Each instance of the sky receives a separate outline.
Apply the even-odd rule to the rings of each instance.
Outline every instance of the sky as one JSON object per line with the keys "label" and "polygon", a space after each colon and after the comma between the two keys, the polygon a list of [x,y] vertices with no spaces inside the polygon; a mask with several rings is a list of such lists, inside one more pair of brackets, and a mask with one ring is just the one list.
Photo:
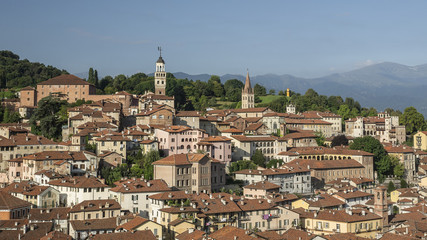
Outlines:
{"label": "sky", "polygon": [[0,50],[11,50],[22,58],[54,66],[72,73],[87,72],[90,67],[96,68],[100,76],[124,74],[129,76],[138,72],[153,73],[158,55],[157,47],[161,46],[167,72],[184,72],[190,74],[245,74],[248,68],[251,75],[272,74],[289,74],[299,77],[318,77],[356,69],[380,62],[393,62],[413,66],[427,63],[427,1],[364,0],[352,1],[333,0],[263,1],[238,0],[196,1],[138,1],[78,0],[68,1],[48,0],[38,1],[2,0],[0,4]]}

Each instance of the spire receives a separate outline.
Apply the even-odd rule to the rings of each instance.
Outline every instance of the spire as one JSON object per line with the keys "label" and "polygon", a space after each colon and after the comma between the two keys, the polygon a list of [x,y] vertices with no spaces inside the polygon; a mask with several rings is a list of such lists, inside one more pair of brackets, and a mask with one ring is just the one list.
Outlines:
{"label": "spire", "polygon": [[252,89],[250,81],[249,73],[247,70],[247,74],[245,84],[244,89],[243,91],[248,93],[252,93]]}
{"label": "spire", "polygon": [[158,58],[157,63],[161,63],[165,64],[165,63],[161,55],[161,51],[162,51],[161,47],[159,45],[158,50],[160,53],[159,60]]}

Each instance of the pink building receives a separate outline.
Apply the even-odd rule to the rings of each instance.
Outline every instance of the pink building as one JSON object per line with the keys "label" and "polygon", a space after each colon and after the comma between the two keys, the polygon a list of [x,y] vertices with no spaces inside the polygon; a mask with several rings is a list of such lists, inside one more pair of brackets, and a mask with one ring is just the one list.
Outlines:
{"label": "pink building", "polygon": [[199,129],[195,129],[185,126],[170,126],[168,127],[155,129],[155,135],[159,144],[159,150],[162,150],[166,156],[177,154],[196,153],[198,149],[197,144],[201,139],[208,137],[204,130]]}
{"label": "pink building", "polygon": [[223,163],[227,165],[228,167],[230,163],[232,158],[231,157],[232,152],[231,149],[231,139],[223,136],[210,136],[212,137],[207,137],[201,140],[197,145],[198,145],[198,149],[204,152],[208,153],[209,156],[218,160]]}

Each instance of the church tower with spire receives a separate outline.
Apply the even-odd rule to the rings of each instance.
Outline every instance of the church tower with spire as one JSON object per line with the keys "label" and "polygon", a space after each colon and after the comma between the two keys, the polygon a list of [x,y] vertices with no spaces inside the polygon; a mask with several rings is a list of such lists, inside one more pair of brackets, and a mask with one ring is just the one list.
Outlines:
{"label": "church tower with spire", "polygon": [[242,90],[242,109],[253,108],[254,108],[254,92],[250,82],[249,73],[247,73],[245,84],[243,89]]}
{"label": "church tower with spire", "polygon": [[155,95],[166,95],[165,91],[166,89],[166,78],[165,63],[161,55],[161,49],[159,46],[158,50],[160,51],[160,55],[159,58],[156,63],[156,71],[154,77],[155,75]]}

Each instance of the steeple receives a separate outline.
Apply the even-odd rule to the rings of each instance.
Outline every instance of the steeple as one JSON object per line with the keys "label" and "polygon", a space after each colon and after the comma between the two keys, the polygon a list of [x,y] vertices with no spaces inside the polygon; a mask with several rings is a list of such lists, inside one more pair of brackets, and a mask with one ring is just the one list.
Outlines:
{"label": "steeple", "polygon": [[243,89],[242,90],[242,109],[253,108],[254,108],[254,92],[251,86],[249,74],[249,72],[247,72],[247,74],[245,84]]}
{"label": "steeple", "polygon": [[247,74],[245,84],[244,89],[243,91],[247,93],[252,93],[253,91],[252,87],[251,86],[249,74],[249,72],[247,72]]}
{"label": "steeple", "polygon": [[166,78],[165,63],[161,55],[161,47],[158,47],[158,49],[160,53],[160,55],[156,63],[155,82],[155,94],[158,95],[165,95],[166,83]]}

